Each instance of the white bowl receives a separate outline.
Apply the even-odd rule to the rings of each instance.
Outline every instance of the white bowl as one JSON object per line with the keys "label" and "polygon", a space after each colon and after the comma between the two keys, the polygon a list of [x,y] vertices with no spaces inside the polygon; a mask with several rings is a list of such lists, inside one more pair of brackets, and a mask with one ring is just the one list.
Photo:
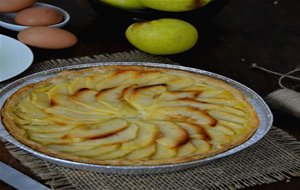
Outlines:
{"label": "white bowl", "polygon": [[[0,26],[1,26],[7,29],[15,31],[20,31],[30,27],[30,26],[19,25],[15,23],[15,18],[17,13],[0,13]],[[49,27],[53,27],[60,28],[64,26],[68,23],[70,19],[70,15],[64,10],[60,8],[49,4],[41,3],[36,3],[32,6],[35,7],[47,7],[52,8],[60,12],[63,16],[63,21],[54,25],[49,25]]]}
{"label": "white bowl", "polygon": [[11,78],[23,72],[24,71],[32,64],[33,60],[33,54],[29,47],[22,43],[17,40],[7,36],[3,35],[0,34],[0,82]]}

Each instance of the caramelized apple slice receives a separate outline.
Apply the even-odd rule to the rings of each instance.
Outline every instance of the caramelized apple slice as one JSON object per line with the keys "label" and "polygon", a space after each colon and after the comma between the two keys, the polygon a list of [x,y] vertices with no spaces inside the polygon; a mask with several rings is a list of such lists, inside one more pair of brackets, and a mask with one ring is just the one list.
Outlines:
{"label": "caramelized apple slice", "polygon": [[81,113],[88,114],[93,114],[97,113],[99,114],[103,112],[97,112],[97,110],[92,110],[84,106],[77,104],[72,101],[69,100],[71,100],[73,96],[69,97],[71,96],[56,94],[58,95],[54,95],[51,97],[51,101],[50,108],[45,108],[45,110],[54,108],[60,109],[67,110],[71,112]]}
{"label": "caramelized apple slice", "polygon": [[195,82],[196,81],[192,78],[181,77],[181,78],[173,80],[170,81],[166,83],[168,86],[168,90],[173,91],[177,91],[185,88],[191,86],[193,86]]}
{"label": "caramelized apple slice", "polygon": [[214,91],[216,88],[212,86],[210,86],[199,81],[197,81],[193,86],[189,86],[184,88],[185,89],[181,89],[181,91],[194,91],[201,92],[210,91]]}
{"label": "caramelized apple slice", "polygon": [[219,124],[226,127],[231,129],[237,132],[237,133],[243,130],[244,130],[244,126],[240,124],[232,122],[221,120],[217,122],[219,123],[217,124]]}
{"label": "caramelized apple slice", "polygon": [[148,109],[146,108],[151,105],[152,105],[155,98],[167,90],[166,86],[164,85],[156,85],[152,86],[139,87],[132,89],[132,92],[131,92],[129,97],[125,95],[126,96],[125,99],[134,107],[140,110]]}
{"label": "caramelized apple slice", "polygon": [[159,128],[161,137],[156,140],[156,142],[165,146],[169,148],[173,148],[178,146],[181,144],[185,143],[188,139],[188,135],[186,131],[174,123],[170,122],[159,121],[155,121],[151,123],[153,123]]}
{"label": "caramelized apple slice", "polygon": [[31,92],[30,97],[31,100],[33,104],[41,109],[42,109],[46,108],[50,106],[50,99],[47,93],[43,92]]}
{"label": "caramelized apple slice", "polygon": [[162,107],[164,108],[150,110],[147,114],[146,118],[150,119],[167,120],[177,121],[191,123],[195,123],[205,125],[214,125],[217,121],[214,119],[205,112],[196,108],[190,107],[180,107],[173,106],[175,107]]}
{"label": "caramelized apple slice", "polygon": [[213,130],[219,131],[225,134],[225,135],[234,136],[236,135],[236,132],[232,129],[229,127],[223,126],[225,125],[218,124],[217,125],[213,127]]}
{"label": "caramelized apple slice", "polygon": [[97,101],[96,96],[98,93],[97,91],[86,89],[79,91],[71,96],[70,99],[72,101],[75,103],[92,110],[99,112],[115,113],[118,110],[113,107],[106,104],[100,103],[102,102]]}
{"label": "caramelized apple slice", "polygon": [[181,99],[188,98],[193,99],[198,96],[200,92],[194,91],[176,91],[172,92],[168,91],[163,93],[157,98],[156,102],[157,100],[157,102],[168,101]]}
{"label": "caramelized apple slice", "polygon": [[126,86],[118,86],[120,87],[115,87],[103,89],[97,92],[96,96],[95,94],[97,100],[102,102],[115,103],[119,103],[120,101],[120,97],[122,93],[124,88],[126,88]]}
{"label": "caramelized apple slice", "polygon": [[127,149],[123,149],[121,148],[117,150],[109,153],[93,157],[94,159],[99,160],[111,160],[125,157],[127,155],[133,151],[134,150]]}
{"label": "caramelized apple slice", "polygon": [[198,101],[208,103],[215,105],[219,105],[231,107],[236,108],[241,110],[245,109],[244,108],[239,101],[232,99],[216,98],[199,98],[201,97],[197,98]]}
{"label": "caramelized apple slice", "polygon": [[72,129],[78,127],[75,125],[67,125],[69,126],[61,125],[57,125],[54,124],[50,125],[22,125],[21,128],[32,131],[33,132],[35,132],[40,133],[38,132],[45,133],[62,132],[71,130]]}
{"label": "caramelized apple slice", "polygon": [[86,76],[86,85],[88,89],[92,89],[96,91],[98,90],[97,87],[98,84],[102,83],[103,80],[105,80],[106,76],[104,73],[98,74],[100,73],[95,72],[97,73],[91,73],[90,75]]}
{"label": "caramelized apple slice", "polygon": [[192,143],[188,142],[188,143],[181,145],[183,146],[178,147],[177,152],[177,153],[176,157],[180,157],[189,156],[196,152],[197,150],[197,149]]}
{"label": "caramelized apple slice", "polygon": [[122,148],[125,149],[133,149],[133,150],[148,146],[149,144],[154,143],[155,139],[158,137],[159,133],[160,133],[158,128],[154,125],[144,122],[134,122],[134,124],[136,124],[139,129],[137,135],[137,136],[134,140],[123,143]]}
{"label": "caramelized apple slice", "polygon": [[223,106],[224,105],[218,105],[205,103],[198,101],[194,99],[188,98],[181,98],[183,99],[179,99],[170,101],[166,101],[156,102],[158,103],[152,106],[152,107],[156,109],[160,109],[162,107],[182,106],[188,107],[192,107],[197,108],[200,110],[216,110],[225,112],[237,115],[243,117],[245,116],[245,112],[242,110],[236,108]]}
{"label": "caramelized apple slice", "polygon": [[65,81],[57,81],[57,84],[56,84],[50,89],[49,90],[47,93],[49,97],[52,97],[54,95],[61,94],[65,95],[69,95],[72,93],[69,90],[69,83]]}
{"label": "caramelized apple slice", "polygon": [[119,119],[112,119],[101,123],[97,123],[90,126],[89,127],[79,128],[73,130],[62,138],[75,138],[94,139],[99,139],[111,136],[117,134],[122,131],[126,129],[128,126],[127,122],[125,120]]}
{"label": "caramelized apple slice", "polygon": [[58,138],[54,138],[50,136],[46,136],[42,137],[41,134],[31,133],[29,133],[29,136],[32,140],[37,141],[45,145],[54,144],[68,144],[75,143],[72,145],[77,146],[100,146],[117,144],[125,142],[133,139],[136,137],[138,129],[135,125],[130,125],[129,127],[124,130],[121,131],[116,134],[109,136],[105,138],[84,140],[83,138],[65,138],[61,137],[61,134],[56,137]]}
{"label": "caramelized apple slice", "polygon": [[125,157],[125,159],[132,160],[136,160],[147,159],[152,155],[155,153],[156,149],[156,147],[154,143],[152,144],[151,145],[141,149],[136,150],[132,152]]}
{"label": "caramelized apple slice", "polygon": [[[199,125],[190,123],[184,123],[178,122],[178,125],[188,133],[190,139],[201,139],[206,141],[210,141],[211,139],[204,126]],[[208,125],[207,127],[209,127]]]}
{"label": "caramelized apple slice", "polygon": [[72,154],[77,156],[92,157],[98,156],[110,153],[117,151],[120,147],[120,144],[115,144],[117,145],[98,146],[97,147],[87,150],[85,150],[72,152]]}
{"label": "caramelized apple slice", "polygon": [[131,79],[134,79],[136,77],[137,73],[133,71],[125,71],[119,70],[121,71],[117,71],[108,76],[103,80],[96,85],[96,90],[99,91],[104,90],[102,89],[107,89],[114,88],[118,86],[126,85],[128,86],[134,84],[134,81]]}
{"label": "caramelized apple slice", "polygon": [[105,89],[104,89],[100,91],[96,94],[96,99],[98,102],[103,104],[110,108],[115,110],[119,110],[123,107],[122,100],[122,96],[125,88],[127,88],[127,86],[118,86],[120,87],[116,87]]}
{"label": "caramelized apple slice", "polygon": [[175,157],[177,152],[176,149],[177,148],[169,148],[164,146],[159,143],[156,143],[156,149],[155,153],[151,156],[151,159],[156,160],[167,159]]}
{"label": "caramelized apple slice", "polygon": [[191,142],[197,149],[195,153],[204,153],[209,151],[209,149],[210,151],[212,147],[211,143],[208,142],[200,139],[191,139]]}
{"label": "caramelized apple slice", "polygon": [[105,138],[95,139],[91,140],[87,140],[78,144],[80,146],[101,145],[110,145],[114,144],[123,143],[132,140],[137,137],[138,127],[135,125],[130,125],[124,130],[123,130],[116,134],[109,136]]}
{"label": "caramelized apple slice", "polygon": [[229,143],[233,136],[231,136],[227,134],[225,134],[222,130],[218,129],[211,128],[207,128],[206,130],[209,134],[209,136],[210,136],[212,140],[210,142],[213,144],[215,144],[219,146],[223,146],[221,145],[224,144]]}
{"label": "caramelized apple slice", "polygon": [[[66,131],[60,130],[62,131],[46,132],[40,132],[36,130],[35,131],[31,130],[30,133],[31,136],[39,138],[47,138],[45,137],[53,138],[72,139],[72,138],[93,139],[98,139],[110,136],[118,133],[123,130],[127,129],[127,122],[123,120],[119,119],[113,119],[108,121],[88,126],[83,126],[79,127],[79,126],[71,131]],[[67,128],[71,128],[72,130],[71,125],[70,127],[65,127]],[[61,126],[62,129],[65,126]]]}
{"label": "caramelized apple slice", "polygon": [[29,133],[29,139],[30,139],[39,143],[43,145],[58,144],[66,144],[77,143],[82,141],[83,140],[78,138],[74,139],[66,139],[56,138],[46,137],[44,138],[38,137],[34,135],[32,137]]}
{"label": "caramelized apple slice", "polygon": [[216,110],[215,110],[208,111],[209,114],[215,118],[219,120],[223,120],[236,123],[241,124],[247,123],[246,122],[246,118],[233,114],[221,111]]}
{"label": "caramelized apple slice", "polygon": [[[85,146],[79,146],[76,144],[68,143],[70,144],[54,144],[46,145],[49,149],[61,152],[70,153],[74,154],[87,151],[94,149],[94,148],[98,146],[97,145]],[[110,147],[109,145],[108,147]]]}
{"label": "caramelized apple slice", "polygon": [[47,113],[46,115],[34,113],[26,112],[21,111],[23,110],[17,109],[15,110],[14,111],[14,112],[18,117],[28,121],[31,121],[43,119],[47,118]]}
{"label": "caramelized apple slice", "polygon": [[214,98],[225,99],[229,99],[233,98],[233,96],[230,92],[226,91],[223,89],[211,89],[213,90],[208,90],[204,91],[200,94],[199,95],[198,97],[201,98]]}
{"label": "caramelized apple slice", "polygon": [[87,77],[85,76],[77,76],[76,78],[72,79],[69,83],[69,90],[70,94],[73,94],[77,92],[81,89],[86,89],[87,87]]}
{"label": "caramelized apple slice", "polygon": [[135,83],[132,84],[135,84],[137,80],[139,84],[139,85],[144,86],[149,86],[153,85],[162,84],[161,82],[154,82],[154,80],[158,79],[161,75],[160,71],[153,70],[149,71],[145,71],[147,70],[143,71],[137,71],[138,74],[135,80]]}
{"label": "caramelized apple slice", "polygon": [[26,97],[20,101],[17,107],[17,110],[18,108],[20,112],[21,111],[25,113],[30,113],[30,115],[36,115],[38,117],[46,117],[47,115],[42,109],[38,107],[34,104],[31,102],[33,101],[31,101],[29,96]]}
{"label": "caramelized apple slice", "polygon": [[53,124],[50,120],[52,119],[49,117],[43,117],[35,115],[30,114],[28,113],[24,113],[17,110],[13,112],[15,113],[15,114],[14,118],[17,124],[23,124],[21,123],[28,125],[26,124],[37,125],[49,125]]}
{"label": "caramelized apple slice", "polygon": [[161,84],[165,84],[170,81],[178,79],[179,78],[175,75],[172,75],[159,73],[156,77],[153,77],[153,79],[149,81],[150,82],[146,85],[154,85]]}
{"label": "caramelized apple slice", "polygon": [[109,116],[108,114],[102,114],[98,112],[94,113],[86,113],[82,111],[70,109],[66,109],[65,107],[61,107],[55,106],[56,107],[47,108],[46,107],[45,112],[53,116],[62,118],[70,120],[83,121],[87,121],[93,122],[102,121],[106,119],[112,118],[114,117],[113,115]]}

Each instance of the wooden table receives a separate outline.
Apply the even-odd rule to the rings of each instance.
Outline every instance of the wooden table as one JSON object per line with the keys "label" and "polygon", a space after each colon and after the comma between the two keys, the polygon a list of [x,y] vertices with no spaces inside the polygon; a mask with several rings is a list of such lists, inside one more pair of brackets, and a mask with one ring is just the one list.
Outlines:
{"label": "wooden table", "polygon": [[[255,69],[250,68],[252,63],[256,63],[261,66],[277,72],[285,73],[300,66],[300,16],[299,12],[300,4],[298,0],[233,0],[213,19],[210,22],[195,24],[199,31],[200,38],[198,44],[192,49],[184,53],[166,57],[183,65],[202,69],[221,74],[238,81],[253,89],[263,97],[269,93],[279,88],[278,83],[278,77]],[[71,16],[71,20],[65,28],[77,35],[79,39],[79,43],[75,46],[71,48],[62,50],[47,50],[32,48],[35,56],[34,64],[46,60],[60,58],[60,59],[131,50],[135,48],[129,44],[124,35],[125,24],[117,22],[109,22],[110,15],[98,17],[86,0],[44,0],[40,2],[47,2],[61,7],[68,11]],[[299,119],[276,110],[272,110],[274,115],[274,125],[288,132],[300,141]],[[293,178],[288,182],[280,182],[248,188],[245,189],[284,189],[295,190],[300,188],[300,178]],[[35,176],[10,155],[1,142],[0,144],[0,160],[3,161],[38,180],[40,180]],[[18,33],[0,28],[0,33],[15,38]],[[5,190],[12,188],[0,181],[0,189]]]}

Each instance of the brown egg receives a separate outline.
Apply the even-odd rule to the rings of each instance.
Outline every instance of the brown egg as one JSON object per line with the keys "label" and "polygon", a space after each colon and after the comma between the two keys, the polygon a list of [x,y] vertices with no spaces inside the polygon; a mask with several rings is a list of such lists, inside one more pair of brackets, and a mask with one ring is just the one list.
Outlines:
{"label": "brown egg", "polygon": [[37,1],[35,0],[0,0],[0,13],[2,13],[17,12],[28,7],[30,7]]}
{"label": "brown egg", "polygon": [[46,7],[32,7],[20,11],[20,12],[16,14],[15,21],[18,24],[28,26],[46,26],[56,24],[62,21],[63,20],[63,16],[59,11],[52,8]]}
{"label": "brown egg", "polygon": [[36,26],[38,27],[34,27],[28,28],[19,32],[17,38],[22,42],[31,46],[40,48],[51,49],[59,49],[71,47],[77,43],[77,38],[75,35],[68,31],[59,28],[55,28],[42,26]]}

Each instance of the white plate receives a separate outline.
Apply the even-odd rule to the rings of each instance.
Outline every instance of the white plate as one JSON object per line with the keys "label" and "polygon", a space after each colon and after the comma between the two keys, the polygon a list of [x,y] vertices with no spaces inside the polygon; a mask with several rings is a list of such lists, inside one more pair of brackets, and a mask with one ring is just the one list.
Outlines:
{"label": "white plate", "polygon": [[1,82],[8,79],[13,77],[23,72],[24,71],[32,64],[33,60],[33,54],[29,47],[28,47],[24,44],[14,39],[7,36],[3,35],[0,34],[0,82]]}
{"label": "white plate", "polygon": [[[1,26],[7,29],[15,31],[20,31],[30,27],[16,24],[15,21],[16,13],[0,13],[0,26]],[[35,7],[47,7],[52,8],[60,12],[63,16],[63,21],[59,23],[54,25],[50,25],[49,27],[53,27],[60,28],[66,25],[69,21],[70,19],[70,15],[64,10],[58,7],[51,5],[43,3],[36,3],[32,6]]]}

